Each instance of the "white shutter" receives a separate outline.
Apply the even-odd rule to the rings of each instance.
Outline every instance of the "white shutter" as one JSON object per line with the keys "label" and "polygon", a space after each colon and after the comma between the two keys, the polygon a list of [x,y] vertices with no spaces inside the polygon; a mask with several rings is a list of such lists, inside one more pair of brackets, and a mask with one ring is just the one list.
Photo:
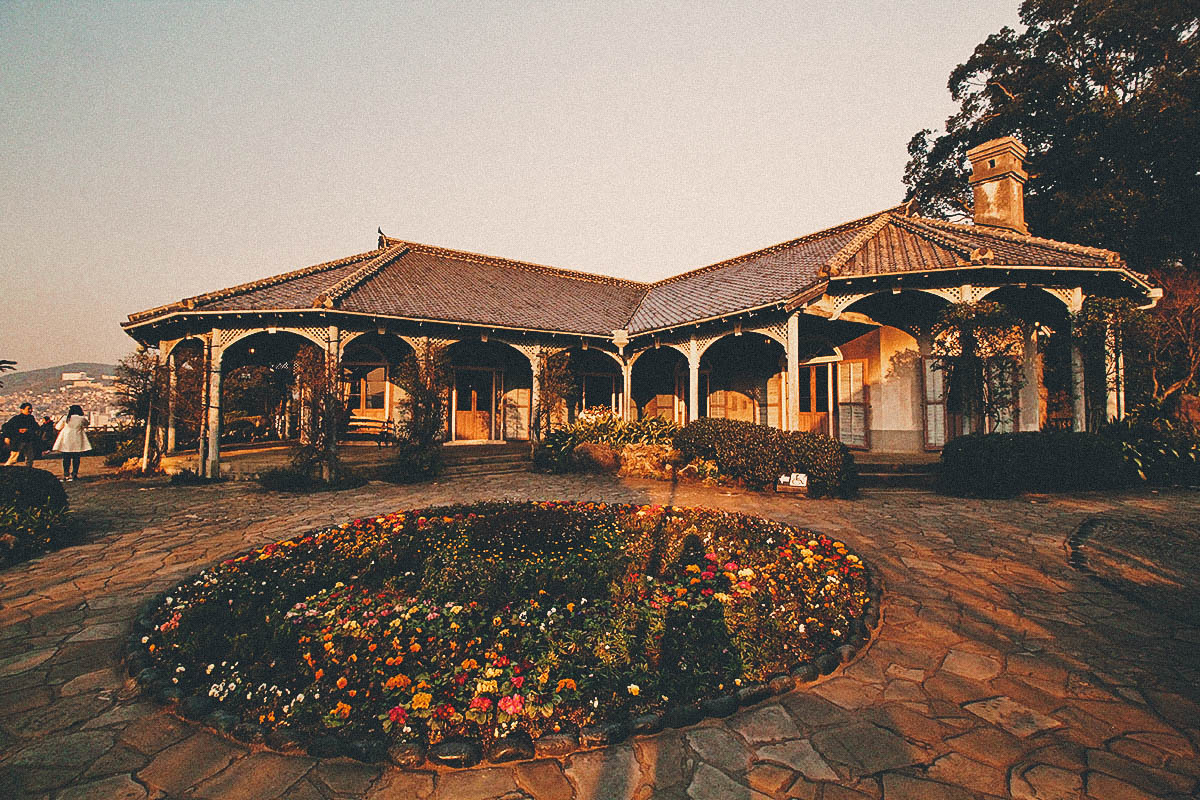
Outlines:
{"label": "white shutter", "polygon": [[946,417],[944,383],[944,374],[942,370],[936,369],[934,361],[929,358],[923,358],[923,383],[925,447],[929,449],[937,449],[944,446],[946,439]]}
{"label": "white shutter", "polygon": [[864,378],[865,361],[844,361],[838,363],[839,409],[839,440],[850,447],[867,448],[867,413],[866,390]]}

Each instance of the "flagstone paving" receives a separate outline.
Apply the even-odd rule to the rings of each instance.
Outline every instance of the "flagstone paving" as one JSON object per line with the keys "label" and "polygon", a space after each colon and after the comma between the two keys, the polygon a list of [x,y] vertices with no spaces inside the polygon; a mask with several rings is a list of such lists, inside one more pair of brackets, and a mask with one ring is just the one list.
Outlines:
{"label": "flagstone paving", "polygon": [[[0,798],[288,798],[620,800],[627,798],[819,800],[930,798],[1193,798],[1200,783],[1200,635],[1196,615],[1172,614],[1071,567],[1065,541],[1086,519],[1103,519],[1110,530],[1129,521],[1131,532],[1155,525],[1200,531],[1200,494],[1191,491],[968,502],[917,493],[878,493],[853,501],[819,501],[607,478],[513,474],[407,488],[372,484],[357,490],[300,497],[264,493],[246,483],[172,489],[154,481],[86,481],[68,485],[73,506],[94,532],[92,540],[0,573]],[[731,717],[568,755],[458,772],[428,767],[415,771],[272,752],[236,742],[193,725],[136,696],[119,661],[139,603],[211,562],[305,529],[384,510],[496,497],[588,499],[714,506],[756,513],[827,532],[845,540],[879,570],[885,582],[884,621],[868,650],[821,681],[742,710]]]}

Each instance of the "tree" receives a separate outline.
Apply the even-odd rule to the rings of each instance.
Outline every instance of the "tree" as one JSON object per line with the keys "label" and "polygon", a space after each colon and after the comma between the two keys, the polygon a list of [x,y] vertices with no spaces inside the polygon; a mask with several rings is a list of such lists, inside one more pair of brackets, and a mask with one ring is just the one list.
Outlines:
{"label": "tree", "polygon": [[395,376],[395,383],[405,394],[402,405],[407,417],[401,425],[396,458],[389,472],[391,478],[399,482],[412,482],[436,476],[441,467],[441,453],[440,440],[445,429],[448,391],[451,374],[445,346],[428,341],[419,344],[413,353],[400,364]]}
{"label": "tree", "polygon": [[1004,28],[976,47],[971,57],[952,72],[948,86],[959,107],[939,136],[926,129],[912,137],[904,180],[908,199],[916,199],[926,213],[952,218],[971,215],[966,152],[972,146],[1005,135],[1017,136],[1028,148],[1031,174],[1025,189],[1026,217],[1039,235],[1097,245],[1120,251],[1131,265],[1143,271],[1177,263],[1200,270],[1200,153],[1200,9],[1193,0],[1025,0],[1020,10],[1025,32]]}
{"label": "tree", "polygon": [[157,348],[140,348],[119,360],[116,370],[117,379],[116,384],[117,406],[139,425],[144,425],[153,410],[157,413],[165,392],[165,374],[159,361]]}
{"label": "tree", "polygon": [[[1153,279],[1164,291],[1164,296],[1153,309],[1144,309],[1125,299],[1089,298],[1072,322],[1072,328],[1094,375],[1104,375],[1105,389],[1116,389],[1118,381],[1124,376],[1128,407],[1150,411],[1153,416],[1173,413],[1183,394],[1195,391],[1200,374],[1200,274],[1177,269],[1154,272]],[[1115,369],[1118,353],[1122,355],[1127,373],[1122,377]]]}
{"label": "tree", "polygon": [[1000,303],[984,301],[950,305],[942,312],[932,328],[933,340],[932,356],[934,368],[943,371],[945,376],[947,410],[971,421],[973,431],[993,432],[1004,420],[1009,420],[1022,382],[1020,366],[1025,349],[1020,322]]}
{"label": "tree", "polygon": [[[15,369],[17,362],[5,359],[0,359],[0,373],[16,370]],[[0,381],[0,388],[4,387],[3,381]]]}
{"label": "tree", "polygon": [[565,405],[576,390],[575,374],[572,367],[569,353],[565,351],[552,351],[543,347],[536,355],[536,374],[539,386],[539,396],[531,414],[531,442],[535,443],[552,429],[555,413]]}
{"label": "tree", "polygon": [[299,349],[292,364],[300,396],[300,429],[301,446],[293,456],[292,467],[311,477],[313,472],[319,473],[319,479],[327,484],[339,485],[345,476],[338,449],[338,441],[347,413],[341,396],[340,365],[321,350],[310,344]]}

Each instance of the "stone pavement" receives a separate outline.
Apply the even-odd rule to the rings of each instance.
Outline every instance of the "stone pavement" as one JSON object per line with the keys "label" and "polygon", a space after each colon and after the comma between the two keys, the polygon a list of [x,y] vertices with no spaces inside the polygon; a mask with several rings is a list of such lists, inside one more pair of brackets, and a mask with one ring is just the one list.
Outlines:
{"label": "stone pavement", "polygon": [[[1098,517],[1200,530],[1200,495],[1194,492],[965,501],[923,494],[879,493],[854,501],[818,501],[609,478],[518,474],[405,487],[372,484],[357,490],[300,497],[264,493],[249,484],[171,488],[153,480],[80,482],[68,486],[73,506],[95,532],[91,543],[47,555],[0,574],[0,798],[289,798],[454,799],[801,798],[807,800],[1005,798],[1193,798],[1200,782],[1200,628],[1112,591],[1069,566],[1064,541],[1086,519]],[[352,762],[281,755],[224,739],[130,695],[120,659],[137,607],[146,598],[219,558],[313,527],[385,510],[495,497],[583,499],[713,506],[758,513],[836,535],[862,554],[885,578],[885,602],[880,632],[864,653],[820,682],[762,702],[730,717],[575,754],[457,772],[430,768],[409,772]]]}

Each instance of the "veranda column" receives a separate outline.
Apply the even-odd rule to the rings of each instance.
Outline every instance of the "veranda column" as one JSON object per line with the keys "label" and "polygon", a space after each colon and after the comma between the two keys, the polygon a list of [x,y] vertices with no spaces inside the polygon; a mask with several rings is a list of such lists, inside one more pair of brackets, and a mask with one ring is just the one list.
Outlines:
{"label": "veranda column", "polygon": [[540,402],[540,384],[539,363],[543,354],[538,350],[526,353],[531,366],[530,413],[529,428],[531,441],[540,441],[540,419],[543,411],[539,408]]}
{"label": "veranda column", "polygon": [[1041,429],[1043,415],[1041,393],[1043,378],[1042,364],[1038,347],[1037,326],[1032,324],[1025,333],[1024,352],[1022,367],[1022,383],[1018,397],[1019,417],[1019,426],[1021,431],[1037,431]]}
{"label": "veranda column", "polygon": [[1106,333],[1105,358],[1106,393],[1106,416],[1108,420],[1120,420],[1124,415],[1124,367],[1123,356],[1114,326],[1110,325]]}
{"label": "veranda column", "polygon": [[622,419],[627,422],[635,420],[632,405],[632,364],[627,361],[622,363]]}
{"label": "veranda column", "polygon": [[208,384],[207,429],[207,452],[204,456],[205,462],[204,475],[210,479],[219,478],[220,464],[219,443],[221,431],[221,388],[223,347],[221,343],[221,331],[213,330],[210,350]]}
{"label": "veranda column", "polygon": [[1083,357],[1079,345],[1073,341],[1071,348],[1071,365],[1073,408],[1073,430],[1081,432],[1086,430],[1087,423],[1086,408],[1085,374]]}
{"label": "veranda column", "polygon": [[[792,314],[787,321],[786,370],[786,430],[797,430],[799,419],[799,382],[800,378],[799,359],[799,314]],[[833,409],[830,405],[829,418],[832,422]],[[834,368],[831,363],[830,370]]]}
{"label": "veranda column", "polygon": [[689,343],[688,363],[689,367],[689,396],[686,422],[691,422],[699,418],[699,388],[700,356],[698,342],[693,336]]}
{"label": "veranda column", "polygon": [[166,360],[167,370],[167,410],[165,440],[165,452],[172,453],[176,451],[176,392],[177,388],[176,361],[174,349],[172,349]]}

